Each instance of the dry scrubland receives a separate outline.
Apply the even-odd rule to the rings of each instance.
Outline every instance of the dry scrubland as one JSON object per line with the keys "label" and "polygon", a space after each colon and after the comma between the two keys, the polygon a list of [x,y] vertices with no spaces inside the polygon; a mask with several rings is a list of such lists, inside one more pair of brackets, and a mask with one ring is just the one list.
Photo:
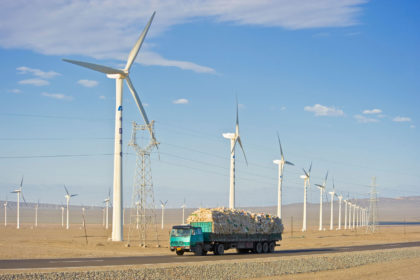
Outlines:
{"label": "dry scrubland", "polygon": [[[155,243],[150,242],[150,246],[146,248],[139,247],[138,232],[133,226],[129,226],[130,215],[126,211],[125,242],[117,243],[109,241],[111,234],[111,226],[107,231],[102,225],[102,211],[97,208],[87,208],[87,243],[84,229],[81,223],[81,208],[73,207],[71,213],[71,229],[67,230],[61,227],[61,209],[53,208],[41,208],[38,228],[33,227],[33,209],[22,207],[22,225],[20,230],[15,229],[15,209],[8,209],[8,227],[3,227],[3,211],[0,212],[0,259],[47,258],[92,257],[142,255],[175,255],[168,250],[169,233],[172,225],[181,223],[182,212],[178,209],[168,209],[165,213],[166,224],[164,230],[160,230],[160,211],[157,211],[157,226],[152,228],[148,233],[148,237],[152,239],[156,236],[156,227],[160,243],[158,249]],[[388,243],[415,241],[420,241],[420,225],[400,226],[380,226],[378,232],[373,234],[361,228],[354,230],[329,231],[329,207],[325,208],[324,223],[325,231],[318,232],[318,205],[310,204],[308,208],[308,230],[305,234],[301,232],[301,205],[289,205],[284,208],[285,217],[284,221],[285,229],[283,240],[276,249],[281,250],[287,250]],[[418,255],[407,259],[392,259],[351,268],[313,273],[306,273],[290,276],[281,276],[287,279],[318,279],[337,278],[344,279],[358,277],[365,279],[419,279],[420,259]],[[382,201],[379,213],[381,221],[414,222],[420,221],[420,198],[413,199],[397,199]],[[274,208],[252,208],[257,212],[274,212]],[[196,209],[186,209],[186,218],[189,213]],[[337,224],[337,213],[334,220]],[[131,246],[127,247],[129,239]],[[264,279],[278,279],[276,278],[260,278]]]}

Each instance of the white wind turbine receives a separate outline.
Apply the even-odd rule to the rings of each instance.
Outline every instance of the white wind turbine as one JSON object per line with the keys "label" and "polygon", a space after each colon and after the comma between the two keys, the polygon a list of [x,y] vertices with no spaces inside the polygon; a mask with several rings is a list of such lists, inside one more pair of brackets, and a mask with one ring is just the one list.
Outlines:
{"label": "white wind turbine", "polygon": [[319,221],[319,231],[322,231],[323,229],[323,194],[325,190],[328,176],[328,170],[325,177],[325,178],[322,185],[318,184],[314,184],[319,188],[320,192],[320,204]]}
{"label": "white wind turbine", "polygon": [[305,170],[306,169],[303,169],[304,173],[304,175],[301,175],[300,178],[304,179],[304,195],[303,214],[303,219],[302,232],[304,232],[306,231],[307,221],[306,217],[307,211],[306,211],[307,193],[307,188],[310,187],[310,175],[312,166],[312,162],[308,171],[307,173]]}
{"label": "white wind turbine", "polygon": [[341,230],[341,223],[342,225],[341,221],[342,207],[342,201],[343,197],[341,194],[336,197],[339,199],[339,211],[338,222],[338,226],[337,230]]}
{"label": "white wind turbine", "polygon": [[38,225],[38,214],[39,200],[38,200],[37,204],[35,206],[35,227],[39,226]]}
{"label": "white wind turbine", "polygon": [[349,211],[348,224],[348,229],[351,229],[352,228],[351,225],[352,209],[353,204],[350,202],[348,202],[349,207]]}
{"label": "white wind turbine", "polygon": [[164,227],[164,210],[167,204],[168,200],[167,200],[164,202],[160,201],[162,209],[162,213],[161,224],[161,229],[165,228]]}
{"label": "white wind turbine", "polygon": [[277,215],[281,220],[282,218],[282,188],[283,172],[284,166],[285,164],[292,165],[293,167],[294,164],[290,162],[285,160],[280,140],[278,133],[277,134],[278,141],[279,143],[281,159],[279,160],[274,160],[273,163],[278,165],[279,169],[278,170],[279,175],[278,184],[278,200]]}
{"label": "white wind turbine", "polygon": [[185,222],[185,211],[186,205],[185,200],[184,198],[184,202],[181,206],[182,210],[183,208],[182,215],[182,224],[186,223]]}
{"label": "white wind turbine", "polygon": [[67,207],[67,209],[66,213],[67,211],[66,224],[66,229],[69,229],[69,202],[71,197],[77,196],[77,194],[70,194],[68,190],[64,184],[65,193],[66,192],[65,196]]}
{"label": "white wind turbine", "polygon": [[224,133],[222,134],[224,138],[229,139],[230,139],[231,147],[230,168],[230,182],[229,203],[229,208],[231,209],[235,209],[235,151],[236,143],[238,142],[241,148],[247,165],[247,161],[245,153],[242,145],[240,136],[239,131],[238,107],[238,101],[236,100],[236,127],[235,133]]}
{"label": "white wind turbine", "polygon": [[16,193],[17,195],[17,229],[21,228],[20,227],[20,197],[21,195],[26,205],[26,201],[23,195],[22,189],[23,185],[23,181],[24,177],[22,176],[21,182],[19,188],[18,188],[10,193]]}
{"label": "white wind turbine", "polygon": [[113,220],[112,224],[113,228],[112,233],[112,241],[122,241],[123,239],[122,211],[123,207],[122,200],[122,122],[122,104],[123,80],[125,80],[129,89],[132,94],[144,120],[148,128],[153,142],[157,143],[151,126],[143,106],[131,81],[129,75],[130,70],[135,59],[141,47],[149,29],[156,12],[154,12],[140,36],[131,51],[128,57],[127,63],[124,69],[115,69],[110,67],[79,61],[64,59],[64,61],[107,74],[107,77],[116,80],[116,99],[115,130],[114,153],[113,199]]}
{"label": "white wind turbine", "polygon": [[333,182],[333,191],[329,192],[329,193],[331,196],[331,204],[330,221],[330,230],[333,230],[333,212],[334,200],[335,190],[334,179]]}
{"label": "white wind turbine", "polygon": [[65,208],[61,202],[61,224],[63,228],[64,226],[64,212]]}
{"label": "white wind turbine", "polygon": [[4,226],[7,227],[7,215],[8,199],[6,194],[6,199],[4,203]]}
{"label": "white wind turbine", "polygon": [[106,220],[105,225],[106,229],[110,228],[109,227],[109,209],[110,197],[111,189],[109,189],[108,197],[104,200],[105,205],[106,203],[106,208],[105,217],[106,215],[105,222]]}
{"label": "white wind turbine", "polygon": [[348,201],[346,200],[344,200],[345,206],[345,213],[344,217],[345,217],[344,225],[344,229],[347,229],[347,225],[348,209]]}

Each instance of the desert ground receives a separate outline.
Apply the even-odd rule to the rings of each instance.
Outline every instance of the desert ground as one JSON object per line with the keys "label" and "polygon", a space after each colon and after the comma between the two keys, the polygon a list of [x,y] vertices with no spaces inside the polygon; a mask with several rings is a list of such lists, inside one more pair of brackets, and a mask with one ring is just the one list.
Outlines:
{"label": "desert ground", "polygon": [[[83,223],[81,207],[72,207],[70,214],[70,229],[66,230],[61,224],[61,208],[51,206],[39,208],[38,226],[34,227],[34,210],[30,207],[22,207],[21,229],[16,229],[16,212],[12,207],[8,212],[8,225],[4,226],[4,212],[0,211],[0,259],[59,258],[82,257],[93,257],[147,255],[172,255],[168,247],[171,226],[182,222],[182,209],[166,209],[164,229],[161,229],[161,210],[156,210],[156,223],[149,226],[147,233],[147,248],[140,246],[139,231],[136,227],[135,219],[129,214],[130,210],[126,210],[124,233],[124,242],[114,242],[110,241],[112,225],[106,230],[103,224],[103,213],[101,208],[86,208],[85,227]],[[308,206],[308,232],[301,232],[300,205],[289,205],[284,208],[285,216],[284,220],[285,228],[283,239],[275,250],[285,250],[390,243],[416,241],[420,241],[420,209],[420,200],[403,200],[391,200],[384,205],[380,205],[379,214],[382,221],[412,223],[408,225],[382,225],[378,227],[376,232],[367,231],[365,227],[352,230],[336,230],[338,217],[334,218],[335,225],[334,230],[329,230],[329,207],[324,210],[324,231],[318,231],[318,215],[319,205],[313,204]],[[384,279],[396,279],[395,274],[384,272],[393,267],[398,270],[404,271],[414,263],[419,267],[420,258],[403,260],[383,264],[372,264],[362,267],[312,274],[304,274],[284,279],[324,279],[346,274],[369,276],[372,280],[375,275],[380,275]],[[261,211],[270,212],[275,208],[253,208],[254,211]],[[185,218],[190,214],[194,209],[186,209]],[[159,242],[155,242],[158,235]]]}

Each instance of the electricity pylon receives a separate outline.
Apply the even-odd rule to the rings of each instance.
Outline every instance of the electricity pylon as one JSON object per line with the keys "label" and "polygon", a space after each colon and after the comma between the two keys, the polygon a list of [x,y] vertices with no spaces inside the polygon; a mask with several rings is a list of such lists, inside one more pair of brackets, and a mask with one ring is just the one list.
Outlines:
{"label": "electricity pylon", "polygon": [[[131,233],[136,229],[139,239],[139,245],[142,247],[148,247],[152,241],[155,242],[157,247],[159,247],[158,230],[157,232],[156,216],[153,185],[152,176],[150,155],[152,151],[159,143],[153,138],[151,138],[148,144],[142,147],[137,143],[137,131],[153,131],[154,121],[151,121],[149,125],[140,125],[135,122],[132,123],[133,127],[132,136],[131,140],[128,145],[132,147],[136,153],[136,166],[132,197],[130,221],[129,239],[128,241],[130,242]],[[155,232],[155,238],[148,239],[148,235],[153,229]]]}

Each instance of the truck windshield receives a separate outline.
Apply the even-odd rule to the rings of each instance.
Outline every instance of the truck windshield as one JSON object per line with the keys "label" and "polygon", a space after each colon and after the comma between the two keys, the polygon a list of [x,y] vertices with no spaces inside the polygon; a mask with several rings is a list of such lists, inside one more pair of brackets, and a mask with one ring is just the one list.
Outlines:
{"label": "truck windshield", "polygon": [[181,236],[189,236],[191,234],[191,230],[189,229],[172,229],[171,235],[174,236],[178,237]]}

